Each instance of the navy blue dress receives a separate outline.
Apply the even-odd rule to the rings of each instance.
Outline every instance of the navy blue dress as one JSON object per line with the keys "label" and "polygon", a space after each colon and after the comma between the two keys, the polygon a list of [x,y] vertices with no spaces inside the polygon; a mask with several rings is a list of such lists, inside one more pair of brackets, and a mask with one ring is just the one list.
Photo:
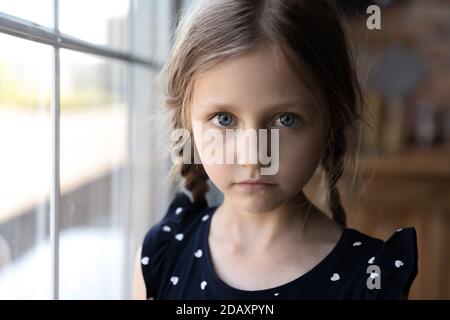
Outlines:
{"label": "navy blue dress", "polygon": [[142,244],[141,265],[145,283],[147,299],[168,299],[172,300],[185,299],[228,299],[232,300],[249,299],[400,299],[403,294],[408,294],[410,287],[418,272],[416,233],[414,228],[403,228],[398,230],[386,241],[372,237],[350,228],[344,229],[340,239],[330,253],[313,268],[301,276],[283,285],[262,290],[247,291],[232,287],[220,279],[215,273],[209,252],[208,239],[211,218],[218,206],[201,206],[194,204],[184,192],[178,192],[170,204],[163,218],[148,230]]}

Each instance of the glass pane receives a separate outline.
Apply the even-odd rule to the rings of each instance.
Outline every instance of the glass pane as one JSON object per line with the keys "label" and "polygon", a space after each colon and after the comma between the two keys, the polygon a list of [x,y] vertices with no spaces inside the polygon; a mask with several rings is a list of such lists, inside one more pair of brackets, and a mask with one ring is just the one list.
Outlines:
{"label": "glass pane", "polygon": [[127,46],[127,18],[130,0],[79,0],[75,1],[71,0],[60,0],[59,10],[60,14],[60,28],[61,32],[98,45],[105,45],[115,49],[125,50]]}
{"label": "glass pane", "polygon": [[155,116],[158,112],[153,92],[151,88],[155,75],[156,71],[135,65],[132,67],[133,81],[133,87],[130,93],[133,95],[133,111],[130,118],[131,132],[130,164],[131,168],[130,203],[130,214],[131,218],[129,230],[130,234],[128,238],[130,242],[128,248],[130,248],[126,258],[128,271],[126,274],[126,282],[125,293],[128,298],[132,298],[132,280],[134,268],[134,263],[138,246],[140,246],[144,235],[147,230],[154,222],[150,213],[157,212],[158,208],[155,208],[155,203],[164,199],[166,190],[163,183],[163,178],[159,179],[158,174],[164,175],[164,171],[155,167],[160,151],[157,147],[155,131],[158,125],[162,125],[159,117]]}
{"label": "glass pane", "polygon": [[126,64],[113,60],[108,60],[67,50],[61,50],[61,197],[60,268],[60,299],[119,299],[123,297],[123,284],[125,236],[124,232],[128,208],[127,158],[128,136],[128,107],[126,102],[125,87]]}
{"label": "glass pane", "polygon": [[48,237],[49,204],[51,163],[51,127],[50,104],[52,76],[52,48],[0,34],[0,47],[9,49],[0,51],[0,182],[0,299],[46,299],[51,297],[50,287],[51,281],[50,255]]}
{"label": "glass pane", "polygon": [[133,47],[131,51],[136,55],[147,59],[151,59],[161,66],[168,55],[169,44],[171,39],[170,35],[173,21],[172,17],[173,13],[173,1],[158,1],[136,0],[132,2],[134,3],[132,24],[135,31],[132,35],[132,43]]}
{"label": "glass pane", "polygon": [[0,0],[0,12],[26,19],[41,25],[53,28],[54,21],[53,20],[53,0]]}

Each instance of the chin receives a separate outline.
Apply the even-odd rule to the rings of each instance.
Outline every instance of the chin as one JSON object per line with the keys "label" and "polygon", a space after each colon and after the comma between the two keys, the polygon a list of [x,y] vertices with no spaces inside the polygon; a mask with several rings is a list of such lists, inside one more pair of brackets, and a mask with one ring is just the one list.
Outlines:
{"label": "chin", "polygon": [[272,197],[274,196],[269,197],[263,194],[251,193],[252,194],[247,194],[235,196],[232,197],[233,201],[235,205],[249,212],[254,213],[262,213],[271,211],[275,209],[281,205],[283,201],[278,201],[277,197]]}

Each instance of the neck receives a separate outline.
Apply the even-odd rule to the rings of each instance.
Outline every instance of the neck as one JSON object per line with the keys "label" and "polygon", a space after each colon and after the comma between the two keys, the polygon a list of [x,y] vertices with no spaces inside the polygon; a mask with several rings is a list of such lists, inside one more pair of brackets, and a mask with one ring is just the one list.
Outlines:
{"label": "neck", "polygon": [[300,241],[300,236],[306,229],[307,224],[306,221],[311,219],[315,211],[315,207],[307,198],[302,191],[288,201],[279,206],[266,211],[261,211],[253,212],[239,206],[232,202],[225,196],[223,204],[219,207],[214,215],[217,223],[218,229],[228,243],[238,248],[251,250],[251,252],[258,252],[265,250],[283,237],[293,237],[296,241]]}

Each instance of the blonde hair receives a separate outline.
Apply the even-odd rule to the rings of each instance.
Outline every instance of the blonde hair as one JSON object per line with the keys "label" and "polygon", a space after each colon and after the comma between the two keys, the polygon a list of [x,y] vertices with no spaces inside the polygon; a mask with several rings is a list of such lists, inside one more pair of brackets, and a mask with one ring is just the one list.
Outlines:
{"label": "blonde hair", "polygon": [[[259,48],[265,45],[275,49],[284,56],[303,83],[312,91],[317,90],[313,96],[319,96],[323,103],[328,129],[325,148],[320,163],[323,168],[328,188],[328,205],[334,221],[346,226],[346,216],[336,184],[344,171],[344,156],[351,155],[354,163],[361,136],[360,125],[363,115],[364,98],[359,84],[346,37],[341,13],[333,1],[325,0],[200,0],[194,2],[181,17],[179,13],[170,54],[157,78],[164,92],[165,103],[171,112],[171,121],[172,129],[186,128],[192,132],[189,114],[194,79],[209,68],[226,60]],[[202,165],[191,163],[174,164],[171,169],[171,175],[180,174],[185,178],[184,185],[192,194],[194,201],[202,204],[206,203],[205,195],[208,190],[208,177]],[[173,147],[179,142],[174,140]],[[356,166],[353,174],[356,176]]]}

